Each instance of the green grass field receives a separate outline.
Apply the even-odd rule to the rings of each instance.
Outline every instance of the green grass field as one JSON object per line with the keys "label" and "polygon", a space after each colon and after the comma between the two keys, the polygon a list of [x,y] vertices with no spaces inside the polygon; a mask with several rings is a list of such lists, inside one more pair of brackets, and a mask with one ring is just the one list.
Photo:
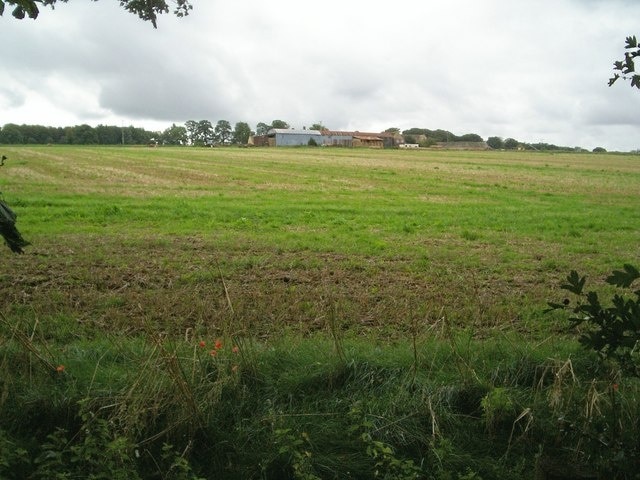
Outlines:
{"label": "green grass field", "polygon": [[18,229],[31,244],[22,256],[0,249],[0,477],[10,479],[80,478],[175,479],[417,479],[565,478],[585,471],[619,479],[639,465],[639,382],[621,377],[579,347],[564,315],[543,313],[548,303],[565,297],[559,286],[572,268],[589,277],[589,286],[607,294],[604,277],[625,263],[640,265],[640,159],[637,155],[509,152],[465,152],[306,148],[276,149],[197,148],[1,147],[8,160],[0,170],[0,192],[18,215]]}
{"label": "green grass field", "polygon": [[307,331],[323,327],[328,311],[337,305],[340,320],[347,328],[392,334],[413,321],[430,322],[444,314],[457,323],[477,328],[498,327],[545,331],[547,320],[538,314],[555,294],[559,282],[573,267],[597,280],[613,268],[640,258],[640,158],[622,155],[403,151],[340,149],[298,149],[74,148],[53,146],[33,148],[4,148],[9,161],[0,172],[0,190],[19,216],[19,226],[32,245],[23,257],[1,251],[9,311],[24,306],[40,315],[66,315],[99,325],[135,328],[144,318],[164,321],[177,331],[221,321],[229,304],[221,291],[223,278],[236,314],[265,334],[284,325]]}

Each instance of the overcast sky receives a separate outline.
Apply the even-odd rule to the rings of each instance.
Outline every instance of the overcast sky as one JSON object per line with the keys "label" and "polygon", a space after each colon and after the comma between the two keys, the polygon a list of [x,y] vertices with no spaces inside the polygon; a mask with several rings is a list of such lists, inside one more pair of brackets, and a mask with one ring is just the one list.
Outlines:
{"label": "overcast sky", "polygon": [[245,1],[193,0],[193,13],[182,20],[166,14],[159,18],[158,29],[121,9],[117,0],[72,0],[53,9],[43,8],[38,20],[14,20],[8,7],[0,22],[3,45],[0,67],[0,126],[9,123],[61,126],[87,124],[134,125],[157,131],[193,119],[245,121],[255,128],[256,123],[282,119],[298,129],[319,122],[332,129],[380,131],[390,127],[445,129],[457,134],[470,133],[561,145],[624,151],[640,148],[640,91],[622,82],[607,88],[613,61],[623,58],[625,36],[640,33],[640,0],[451,0],[434,2],[423,0],[368,1],[328,0],[309,2],[297,0]]}

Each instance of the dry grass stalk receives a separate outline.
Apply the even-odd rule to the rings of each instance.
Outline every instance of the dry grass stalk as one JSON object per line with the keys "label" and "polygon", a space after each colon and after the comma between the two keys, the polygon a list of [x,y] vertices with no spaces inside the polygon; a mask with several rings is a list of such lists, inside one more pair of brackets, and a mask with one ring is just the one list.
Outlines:
{"label": "dry grass stalk", "polygon": [[[24,348],[32,354],[51,372],[55,372],[58,367],[54,364],[41,353],[40,349],[36,347],[32,340],[35,333],[35,325],[31,337],[29,337],[19,330],[19,324],[11,325],[2,312],[0,312],[0,319],[12,332],[12,336],[14,336]],[[51,353],[44,347],[47,352],[49,357],[52,357]]]}

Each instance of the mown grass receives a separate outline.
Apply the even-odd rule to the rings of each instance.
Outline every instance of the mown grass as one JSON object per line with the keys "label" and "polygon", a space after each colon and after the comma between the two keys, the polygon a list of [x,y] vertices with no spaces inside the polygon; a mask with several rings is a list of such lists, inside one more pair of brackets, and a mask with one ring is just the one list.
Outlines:
{"label": "mown grass", "polygon": [[341,304],[351,326],[396,323],[414,312],[437,312],[444,307],[448,315],[464,324],[496,326],[517,323],[524,329],[533,328],[528,318],[548,299],[561,278],[574,266],[597,279],[614,266],[637,259],[640,169],[635,156],[519,153],[418,152],[308,149],[274,150],[106,148],[51,147],[6,149],[10,160],[3,170],[2,188],[8,201],[20,215],[19,226],[33,243],[26,258],[6,256],[7,271],[20,269],[23,282],[44,262],[56,277],[40,278],[38,292],[67,290],[74,285],[58,285],[63,277],[79,278],[75,285],[92,295],[85,300],[90,306],[96,298],[94,290],[118,290],[116,297],[133,293],[145,312],[153,314],[159,295],[173,295],[168,285],[188,290],[218,289],[223,276],[238,309],[255,311],[252,323],[281,321],[310,325],[326,313],[314,306],[323,296]]}
{"label": "mown grass", "polygon": [[[624,263],[639,263],[640,163],[638,156],[509,152],[378,151],[350,149],[289,149],[92,148],[52,147],[2,147],[9,160],[0,171],[0,191],[19,216],[18,227],[32,244],[21,257],[0,250],[3,324],[0,443],[22,453],[2,458],[14,478],[51,478],[52,472],[100,471],[100,463],[131,478],[192,478],[194,472],[209,478],[375,478],[461,478],[531,478],[539,459],[559,458],[600,471],[609,465],[582,436],[599,408],[606,420],[615,411],[629,426],[617,436],[631,435],[639,422],[634,412],[637,384],[626,381],[620,393],[624,409],[609,401],[613,381],[591,356],[578,350],[561,316],[542,314],[548,300],[559,300],[558,283],[574,267],[601,288],[604,275]],[[214,338],[222,338],[226,350],[209,355]],[[81,434],[94,422],[94,437]],[[582,415],[590,398],[592,414]],[[559,414],[569,419],[559,429]],[[608,447],[603,455],[621,452]]]}

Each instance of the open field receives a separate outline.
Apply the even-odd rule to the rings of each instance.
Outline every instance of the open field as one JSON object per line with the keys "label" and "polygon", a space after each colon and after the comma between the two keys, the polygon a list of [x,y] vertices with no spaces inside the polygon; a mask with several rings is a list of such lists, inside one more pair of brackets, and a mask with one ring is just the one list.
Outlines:
{"label": "open field", "polygon": [[344,328],[393,334],[416,321],[430,323],[444,315],[461,325],[545,332],[550,321],[539,313],[556,294],[558,283],[573,267],[599,281],[611,269],[640,259],[640,157],[622,155],[456,152],[301,149],[72,148],[71,147],[3,148],[9,159],[0,179],[5,198],[18,214],[20,230],[33,244],[22,257],[2,251],[3,312],[45,318],[52,315],[99,328],[134,330],[143,322],[156,322],[176,332],[199,327],[216,328],[228,315],[229,299],[238,317],[264,336],[286,325],[302,331],[324,328],[329,312],[337,313]]}
{"label": "open field", "polygon": [[606,295],[613,290],[602,279],[625,263],[640,265],[640,156],[624,155],[405,151],[305,148],[281,149],[99,148],[46,146],[1,148],[8,161],[0,171],[0,191],[18,215],[18,228],[32,244],[22,256],[0,248],[0,479],[41,480],[53,478],[202,479],[414,479],[447,480],[483,479],[634,478],[640,468],[640,381],[580,346],[562,314],[542,314],[548,300],[560,301],[566,293],[557,288],[572,268],[589,277],[588,286]]}

